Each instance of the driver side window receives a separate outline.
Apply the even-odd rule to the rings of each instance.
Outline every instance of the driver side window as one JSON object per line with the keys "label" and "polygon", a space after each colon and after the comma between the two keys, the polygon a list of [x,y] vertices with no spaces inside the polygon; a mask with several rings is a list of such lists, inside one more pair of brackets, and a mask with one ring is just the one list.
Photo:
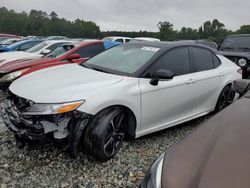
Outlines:
{"label": "driver side window", "polygon": [[183,75],[191,73],[190,72],[190,59],[189,52],[187,47],[178,47],[180,48],[175,48],[169,51],[168,51],[155,62],[150,69],[150,72],[154,72],[160,69],[163,69],[171,71],[175,76]]}

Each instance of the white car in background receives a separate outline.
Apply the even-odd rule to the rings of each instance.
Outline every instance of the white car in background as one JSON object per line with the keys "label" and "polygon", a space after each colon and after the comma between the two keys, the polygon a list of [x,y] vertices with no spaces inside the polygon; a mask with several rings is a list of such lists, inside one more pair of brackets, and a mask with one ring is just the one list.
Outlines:
{"label": "white car in background", "polygon": [[145,41],[154,42],[160,41],[161,40],[157,38],[145,37],[135,37],[137,38],[133,38],[133,40],[141,41]]}
{"label": "white car in background", "polygon": [[42,57],[45,55],[46,55],[58,47],[66,43],[69,43],[73,41],[54,40],[50,40],[52,41],[45,41],[34,46],[26,51],[17,51],[0,53],[0,66],[11,61],[13,61],[23,59],[37,59]]}
{"label": "white car in background", "polygon": [[10,38],[6,39],[0,42],[0,46],[6,46],[13,43],[21,40],[20,38]]}
{"label": "white car in background", "polygon": [[124,43],[128,42],[133,38],[127,37],[113,36],[109,37],[107,37],[102,40],[110,40],[116,42]]}
{"label": "white car in background", "polygon": [[70,64],[41,70],[20,78],[13,82],[10,88],[10,94],[7,98],[2,108],[2,118],[8,128],[14,133],[18,143],[22,146],[26,142],[48,139],[68,139],[70,155],[76,156],[80,147],[84,148],[86,152],[99,160],[104,161],[109,159],[117,153],[126,134],[136,138],[176,125],[224,108],[233,102],[235,95],[231,88],[232,81],[241,78],[239,67],[225,57],[219,55],[211,48],[192,42],[156,42],[134,41],[114,47],[88,60],[82,64]]}

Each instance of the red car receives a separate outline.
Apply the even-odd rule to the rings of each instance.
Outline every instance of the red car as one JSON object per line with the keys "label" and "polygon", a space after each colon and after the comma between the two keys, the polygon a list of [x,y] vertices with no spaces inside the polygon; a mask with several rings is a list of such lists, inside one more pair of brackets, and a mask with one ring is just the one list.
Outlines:
{"label": "red car", "polygon": [[0,32],[0,37],[13,38],[21,38],[21,37],[16,35],[10,34],[1,34]]}
{"label": "red car", "polygon": [[84,41],[86,42],[66,44],[56,49],[46,56],[40,59],[36,60],[25,59],[9,62],[1,66],[0,67],[0,90],[6,91],[11,83],[13,81],[21,76],[25,75],[38,70],[49,67],[54,66],[71,63],[81,63],[90,58],[100,53],[105,50],[104,45],[102,41]]}

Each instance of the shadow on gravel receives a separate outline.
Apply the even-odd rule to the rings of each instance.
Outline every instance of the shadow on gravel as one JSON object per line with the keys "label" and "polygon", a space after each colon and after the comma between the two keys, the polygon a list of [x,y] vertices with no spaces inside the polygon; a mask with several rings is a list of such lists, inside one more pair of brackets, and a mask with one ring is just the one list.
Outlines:
{"label": "shadow on gravel", "polygon": [[151,164],[160,154],[197,128],[200,124],[206,120],[209,116],[206,116],[156,133],[154,133],[135,140],[129,140],[124,143],[121,149],[113,159],[105,163],[101,163],[87,156],[83,153],[80,153],[77,159],[73,160],[68,157],[65,151],[65,145],[58,144],[54,145],[48,145],[40,147],[26,147],[23,149],[17,149],[15,146],[15,140],[11,133],[8,132],[6,128],[0,128],[0,181],[3,187],[10,186],[33,187],[118,187],[138,187],[140,184],[148,168]]}

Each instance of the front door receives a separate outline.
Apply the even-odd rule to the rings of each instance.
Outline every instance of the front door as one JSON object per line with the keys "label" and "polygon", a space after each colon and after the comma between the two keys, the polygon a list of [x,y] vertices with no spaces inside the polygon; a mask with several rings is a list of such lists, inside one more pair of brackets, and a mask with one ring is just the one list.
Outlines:
{"label": "front door", "polygon": [[[190,117],[192,113],[192,109],[195,92],[195,86],[191,71],[189,49],[186,47],[179,47],[168,51],[155,62],[149,69],[146,74],[146,78],[140,78],[139,84],[141,91],[141,128],[142,134],[147,134],[165,128],[182,121],[186,118]],[[173,79],[168,81],[166,80],[159,81],[158,85],[154,86],[150,84],[150,73],[160,69],[171,70],[175,75]]]}

